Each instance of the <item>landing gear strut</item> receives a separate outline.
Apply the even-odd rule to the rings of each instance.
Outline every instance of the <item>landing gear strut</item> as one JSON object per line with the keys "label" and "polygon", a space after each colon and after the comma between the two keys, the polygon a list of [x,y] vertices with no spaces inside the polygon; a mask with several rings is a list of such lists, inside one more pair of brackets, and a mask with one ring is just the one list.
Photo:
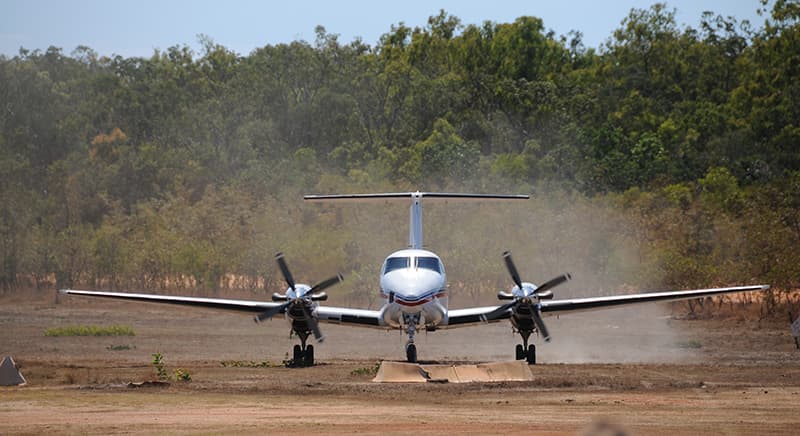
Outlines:
{"label": "landing gear strut", "polygon": [[414,339],[416,331],[416,326],[420,318],[419,314],[405,314],[404,317],[404,321],[406,325],[406,332],[408,335],[408,340],[406,344],[406,354],[407,362],[412,363],[417,363],[417,352],[416,347],[414,343]]}
{"label": "landing gear strut", "polygon": [[528,344],[529,337],[531,333],[530,331],[520,331],[520,336],[521,334],[523,340],[523,344],[517,344],[515,351],[516,356],[516,360],[526,360],[528,364],[532,365],[536,363],[536,348],[534,344]]}

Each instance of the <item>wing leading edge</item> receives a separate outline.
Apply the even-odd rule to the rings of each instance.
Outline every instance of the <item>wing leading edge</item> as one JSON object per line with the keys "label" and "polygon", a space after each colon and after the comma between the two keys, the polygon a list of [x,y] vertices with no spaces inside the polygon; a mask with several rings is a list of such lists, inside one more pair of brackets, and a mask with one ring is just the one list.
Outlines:
{"label": "wing leading edge", "polygon": [[[281,305],[283,303],[264,302],[245,300],[177,296],[150,294],[96,291],[75,290],[68,289],[59,291],[61,294],[151,303],[167,304],[211,309],[250,314],[263,312],[271,308]],[[385,328],[380,321],[379,311],[371,310],[343,308],[328,306],[319,306],[317,310],[318,321],[323,322],[368,327]]]}
{"label": "wing leading edge", "polygon": [[[676,301],[714,296],[718,295],[741,292],[762,291],[769,289],[768,285],[747,286],[677,291],[670,291],[611,296],[541,301],[541,311],[543,315],[590,311],[643,303]],[[482,317],[501,306],[488,306],[453,310],[448,311],[448,324],[442,328],[467,326],[482,323]],[[506,313],[490,322],[509,318],[511,314],[510,308]]]}

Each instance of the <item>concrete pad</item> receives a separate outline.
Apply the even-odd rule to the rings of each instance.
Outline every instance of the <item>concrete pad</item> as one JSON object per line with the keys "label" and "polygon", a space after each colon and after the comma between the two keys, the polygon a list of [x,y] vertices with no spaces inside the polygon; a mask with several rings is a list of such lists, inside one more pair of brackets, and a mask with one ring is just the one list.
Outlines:
{"label": "concrete pad", "polygon": [[499,362],[487,363],[476,365],[483,370],[486,371],[491,381],[526,381],[533,380],[533,374],[528,364],[524,361],[507,361],[503,362]]}
{"label": "concrete pad", "polygon": [[373,382],[398,382],[402,383],[417,382],[425,382],[430,379],[429,374],[422,369],[418,364],[395,362],[387,362],[382,362]]}
{"label": "concrete pad", "polygon": [[382,362],[373,382],[396,382],[405,383],[443,381],[454,383],[513,381],[522,381],[533,380],[533,375],[525,361],[509,361],[480,364],[450,365],[423,365],[400,362]]}

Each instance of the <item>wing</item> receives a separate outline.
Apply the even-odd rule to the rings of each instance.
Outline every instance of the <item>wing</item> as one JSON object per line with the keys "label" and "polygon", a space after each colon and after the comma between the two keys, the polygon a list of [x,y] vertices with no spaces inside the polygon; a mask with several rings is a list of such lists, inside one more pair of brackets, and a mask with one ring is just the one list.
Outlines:
{"label": "wing", "polygon": [[575,312],[595,310],[627,305],[663,301],[676,301],[708,297],[725,294],[741,292],[762,291],[769,289],[768,285],[749,286],[677,291],[668,291],[623,295],[546,301],[542,303],[542,313],[561,312]]}
{"label": "wing", "polygon": [[[769,289],[768,285],[749,286],[676,291],[669,291],[597,297],[541,301],[541,311],[544,315],[587,311],[596,310],[643,303],[675,301],[707,297],[731,293],[757,291],[763,291]],[[448,324],[440,328],[450,328],[476,324],[483,322],[482,317],[501,306],[487,306],[453,310],[448,311]],[[493,322],[509,318],[511,314],[510,308],[505,314],[489,322]]]}
{"label": "wing", "polygon": [[319,306],[316,311],[319,321],[328,323],[357,326],[362,327],[369,327],[385,329],[389,327],[383,323],[380,311],[372,310],[344,308],[328,306]]}
{"label": "wing", "polygon": [[[151,294],[72,290],[59,290],[60,294],[92,297],[141,302],[167,304],[222,310],[233,312],[252,314],[260,313],[283,303],[264,302],[245,300],[176,296]],[[319,322],[368,327],[385,328],[381,323],[380,311],[322,306],[316,308]]]}

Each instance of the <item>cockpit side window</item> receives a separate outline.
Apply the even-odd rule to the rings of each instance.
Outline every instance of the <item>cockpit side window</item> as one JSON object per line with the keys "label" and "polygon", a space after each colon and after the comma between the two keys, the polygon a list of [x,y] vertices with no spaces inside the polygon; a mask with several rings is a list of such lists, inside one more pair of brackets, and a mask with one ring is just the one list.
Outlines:
{"label": "cockpit side window", "polygon": [[442,273],[441,265],[438,258],[433,257],[418,257],[416,260],[416,264],[417,268],[426,269],[434,271],[438,273]]}
{"label": "cockpit side window", "polygon": [[387,259],[384,268],[384,274],[392,271],[398,269],[402,269],[410,267],[410,257],[392,257]]}

